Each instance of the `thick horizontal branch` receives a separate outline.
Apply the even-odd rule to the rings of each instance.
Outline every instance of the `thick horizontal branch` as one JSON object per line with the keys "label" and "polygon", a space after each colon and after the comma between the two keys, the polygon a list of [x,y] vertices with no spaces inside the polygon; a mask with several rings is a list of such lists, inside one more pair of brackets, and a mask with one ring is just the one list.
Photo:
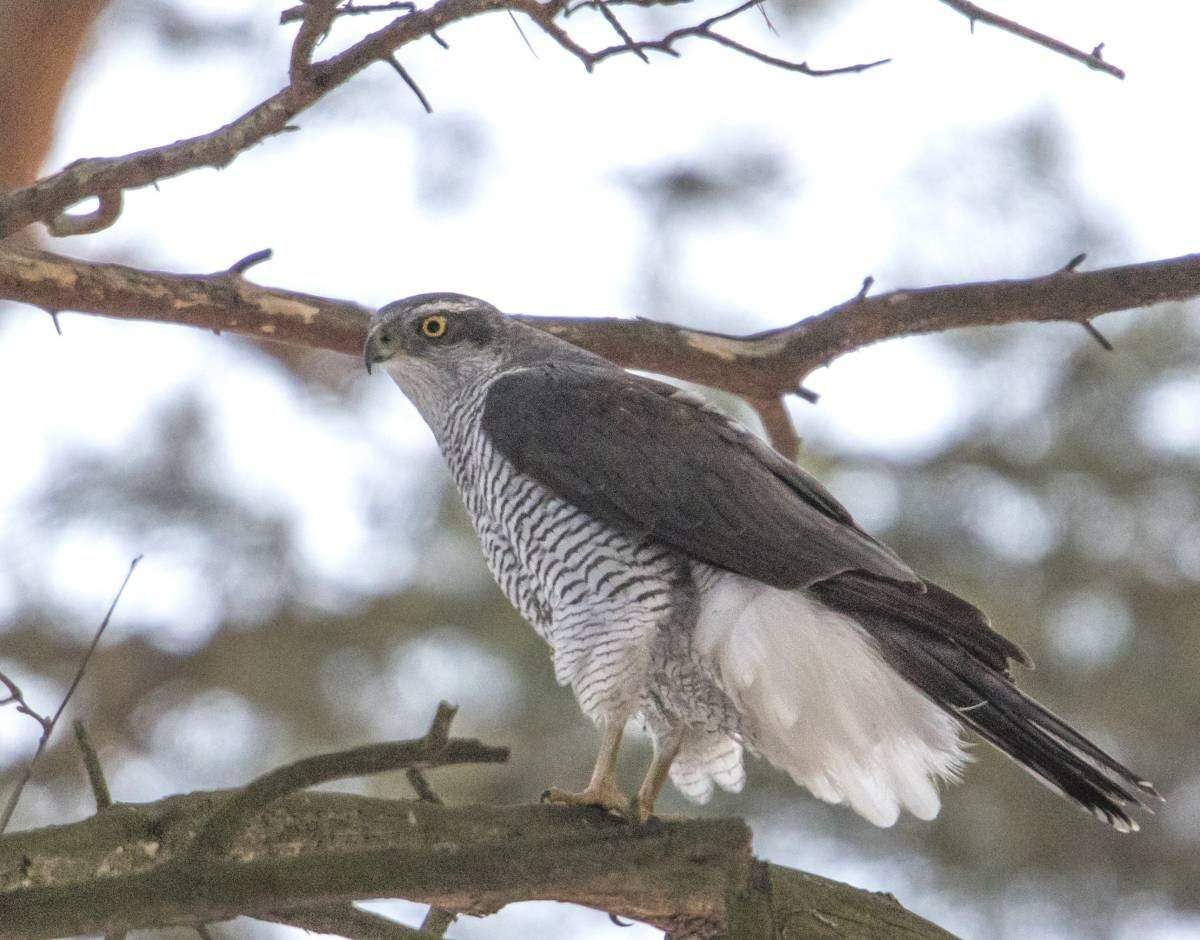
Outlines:
{"label": "thick horizontal branch", "polygon": [[19,940],[217,921],[241,914],[287,921],[289,909],[332,909],[355,900],[393,896],[482,915],[512,902],[550,899],[581,904],[676,931],[681,936],[790,936],[860,938],[949,938],[948,934],[905,910],[890,896],[872,894],[821,878],[758,863],[752,858],[748,828],[739,820],[703,820],[632,825],[595,811],[554,806],[448,808],[424,802],[393,801],[326,792],[292,795],[277,802],[236,837],[229,858],[196,858],[185,855],[191,836],[231,794],[226,791],[176,796],[145,805],[118,804],[86,821],[0,837],[0,939]]}
{"label": "thick horizontal branch", "polygon": [[[778,329],[746,336],[719,334],[643,319],[522,316],[526,321],[627,367],[678,377],[742,396],[759,410],[779,450],[795,453],[781,398],[800,393],[809,373],[849,352],[885,339],[982,325],[1059,321],[1083,323],[1102,314],[1200,296],[1200,254],[1085,272],[1070,266],[1045,277],[948,285],[856,297],[819,314]],[[72,311],[128,319],[176,323],[359,355],[365,338],[369,311],[356,303],[258,286],[233,271],[191,276],[148,271],[112,264],[88,263],[34,250],[0,246],[0,298],[27,303],[51,311]]]}

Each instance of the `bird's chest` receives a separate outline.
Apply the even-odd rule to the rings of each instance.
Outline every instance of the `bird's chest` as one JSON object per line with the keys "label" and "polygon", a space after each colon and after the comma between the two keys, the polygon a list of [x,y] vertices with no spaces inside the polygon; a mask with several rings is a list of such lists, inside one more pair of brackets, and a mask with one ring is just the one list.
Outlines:
{"label": "bird's chest", "polygon": [[450,464],[494,578],[512,603],[557,650],[576,642],[600,641],[622,631],[633,643],[639,642],[670,615],[672,596],[681,577],[682,560],[673,552],[638,535],[617,530],[554,495],[536,481],[518,472],[478,429],[473,431],[462,458]]}

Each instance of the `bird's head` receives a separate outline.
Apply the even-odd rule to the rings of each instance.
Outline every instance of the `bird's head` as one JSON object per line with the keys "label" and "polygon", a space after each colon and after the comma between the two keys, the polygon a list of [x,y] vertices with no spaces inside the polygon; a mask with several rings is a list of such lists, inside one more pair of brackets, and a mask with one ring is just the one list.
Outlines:
{"label": "bird's head", "polygon": [[435,366],[454,370],[463,359],[494,358],[496,354],[496,341],[505,321],[504,315],[489,303],[469,296],[451,293],[427,293],[398,300],[381,307],[372,318],[364,350],[364,357],[368,373],[377,364],[395,362],[396,368],[406,368],[412,361],[423,360]]}
{"label": "bird's head", "polygon": [[368,372],[380,363],[432,424],[443,405],[467,389],[507,369],[572,347],[510,317],[483,300],[456,293],[428,293],[405,298],[385,305],[373,316],[364,348],[364,357]]}

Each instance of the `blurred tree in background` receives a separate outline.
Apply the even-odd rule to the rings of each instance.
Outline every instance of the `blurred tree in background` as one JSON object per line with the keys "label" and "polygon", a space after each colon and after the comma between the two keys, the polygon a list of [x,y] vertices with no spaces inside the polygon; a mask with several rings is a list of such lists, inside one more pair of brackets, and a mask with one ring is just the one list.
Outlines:
{"label": "blurred tree in background", "polygon": [[[438,790],[449,802],[526,802],[592,760],[594,741],[566,691],[556,687],[546,650],[495,589],[438,456],[395,389],[360,381],[358,362],[282,345],[66,317],[61,341],[38,313],[0,307],[0,356],[8,369],[0,562],[0,666],[48,711],[66,686],[129,557],[148,556],[77,697],[119,800],[143,800],[186,789],[234,785],[297,755],[421,733],[439,698],[460,704],[459,731],[513,746],[507,766],[439,771]],[[913,566],[977,603],[1039,663],[1021,685],[1154,781],[1170,802],[1132,838],[1095,826],[983,747],[936,821],[881,831],[811,798],[759,763],[745,793],[696,809],[668,790],[663,811],[746,816],[759,850],[776,860],[899,895],[908,906],[963,936],[1169,937],[1200,929],[1200,693],[1200,635],[1192,621],[1200,603],[1200,322],[1193,309],[1169,307],[1104,324],[1114,355],[1072,325],[999,327],[901,343],[849,357],[816,406],[795,405],[807,466]],[[381,68],[350,82],[287,134],[201,182],[164,182],[161,210],[144,194],[126,204],[146,220],[78,241],[81,254],[146,266],[217,270],[263,238],[280,252],[273,281],[374,302],[432,287],[476,292],[508,308],[583,314],[619,310],[736,333],[783,324],[833,296],[789,293],[755,275],[762,253],[794,232],[790,206],[805,198],[805,242],[778,249],[794,285],[862,238],[862,257],[838,257],[846,297],[867,269],[892,286],[1047,272],[1080,250],[1112,260],[1152,242],[1078,171],[1079,123],[1042,98],[1014,100],[1010,112],[895,145],[897,171],[877,187],[890,212],[843,236],[844,209],[821,203],[830,168],[800,162],[792,137],[743,134],[738,114],[756,94],[740,61],[717,83],[623,59],[609,95],[630,157],[620,166],[537,151],[535,124],[554,121],[561,102],[536,83],[503,110],[454,74],[485,53],[476,83],[528,56],[510,23],[450,35],[451,51],[415,50],[411,57],[436,110],[426,119]],[[0,6],[0,189],[30,183],[47,160],[134,149],[210,128],[276,88],[287,60],[270,3],[173,0],[13,0]],[[886,119],[864,113],[881,86],[846,88],[790,76],[771,79],[778,122],[813,127],[801,149],[817,151],[845,125]],[[888,54],[887,39],[858,30],[838,4],[790,1],[766,9],[789,49],[829,41],[828,57]],[[15,826],[45,825],[89,813],[89,795],[67,735],[60,735],[23,798]],[[627,936],[599,915],[534,904],[456,927],[453,935]],[[1078,87],[1107,81],[1013,42],[980,70],[1037,62],[1035,80]],[[667,150],[646,128],[693,87],[688,109],[713,114],[711,131]],[[0,710],[0,771],[13,772],[28,758],[37,728]],[[134,104],[143,136],[102,136],[129,90],[162,81],[160,96]],[[853,384],[869,399],[862,431],[838,429],[837,396]],[[621,11],[630,28],[661,34],[671,10]],[[545,74],[558,51],[541,43],[517,76]],[[569,203],[578,227],[567,231],[540,201]],[[404,782],[385,777],[356,784],[362,792],[400,793]],[[535,141],[519,159],[542,165],[515,173],[513,139]],[[880,421],[902,428],[893,439],[863,443]],[[1194,179],[1163,218],[1195,205]],[[702,71],[722,53],[688,49]],[[239,936],[287,929],[239,923]],[[361,175],[382,194],[373,202],[354,181]],[[1129,175],[1155,173],[1133,153]]]}

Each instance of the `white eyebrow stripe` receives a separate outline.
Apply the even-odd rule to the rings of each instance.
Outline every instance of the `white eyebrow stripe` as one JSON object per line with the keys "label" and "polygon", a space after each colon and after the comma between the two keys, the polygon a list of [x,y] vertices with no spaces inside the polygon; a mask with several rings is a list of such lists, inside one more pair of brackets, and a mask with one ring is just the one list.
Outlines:
{"label": "white eyebrow stripe", "polygon": [[415,308],[413,312],[418,314],[428,311],[434,312],[459,313],[476,309],[478,305],[474,302],[455,300],[438,300],[434,301],[428,301]]}

